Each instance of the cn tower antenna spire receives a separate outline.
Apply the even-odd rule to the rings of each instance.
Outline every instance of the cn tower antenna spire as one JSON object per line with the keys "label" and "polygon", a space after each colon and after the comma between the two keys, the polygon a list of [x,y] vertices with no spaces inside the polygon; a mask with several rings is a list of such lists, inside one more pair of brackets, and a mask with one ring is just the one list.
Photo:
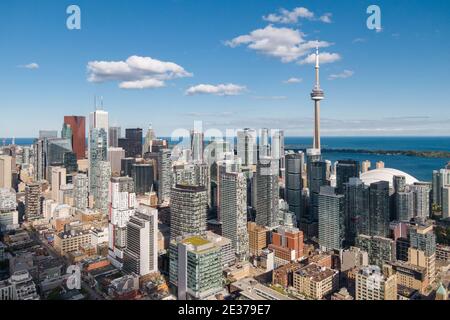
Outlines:
{"label": "cn tower antenna spire", "polygon": [[317,41],[316,51],[315,56],[315,74],[316,78],[314,87],[311,94],[311,98],[314,102],[314,137],[313,148],[320,151],[321,147],[320,130],[320,101],[324,99],[324,93],[320,86],[320,73],[319,75],[320,65],[319,42]]}

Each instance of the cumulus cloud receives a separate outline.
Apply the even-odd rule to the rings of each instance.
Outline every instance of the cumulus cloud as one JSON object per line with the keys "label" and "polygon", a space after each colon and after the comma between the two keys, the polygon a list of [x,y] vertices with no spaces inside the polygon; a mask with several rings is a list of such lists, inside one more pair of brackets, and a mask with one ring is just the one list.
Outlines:
{"label": "cumulus cloud", "polygon": [[324,15],[320,16],[319,20],[325,23],[332,23],[331,16],[332,18],[332,13],[325,13]]}
{"label": "cumulus cloud", "polygon": [[31,63],[24,65],[23,65],[18,66],[21,68],[30,69],[32,70],[37,69],[39,68],[39,64],[34,62],[32,63]]}
{"label": "cumulus cloud", "polygon": [[162,61],[148,57],[143,57],[134,55],[123,61],[90,61],[87,66],[88,74],[88,81],[98,83],[112,81],[118,81],[121,89],[136,89],[157,88],[165,86],[165,81],[177,78],[191,77],[193,75],[176,63]]}
{"label": "cumulus cloud", "polygon": [[272,13],[266,16],[263,16],[263,20],[268,21],[274,23],[282,23],[286,24],[297,23],[301,18],[308,19],[313,19],[315,14],[306,8],[302,7],[297,7],[291,11],[284,9],[280,9],[278,14]]}
{"label": "cumulus cloud", "polygon": [[308,41],[304,40],[305,34],[298,30],[284,27],[280,28],[269,25],[262,29],[256,29],[248,34],[239,36],[225,43],[228,46],[234,48],[243,45],[247,45],[248,48],[263,54],[281,59],[282,62],[286,63],[298,60],[298,59],[307,55],[311,50],[317,46],[321,48],[330,46],[331,43],[324,41]]}
{"label": "cumulus cloud", "polygon": [[228,84],[220,84],[216,85],[206,84],[201,84],[191,87],[186,90],[185,94],[190,96],[200,94],[208,94],[220,96],[232,96],[242,94],[246,89],[247,87],[230,83]]}
{"label": "cumulus cloud", "polygon": [[[341,56],[336,53],[323,52],[319,53],[320,62],[321,64],[332,63],[341,60]],[[315,53],[309,55],[305,58],[298,63],[300,64],[315,64],[316,54],[315,56]]]}
{"label": "cumulus cloud", "polygon": [[299,78],[291,77],[293,78],[289,78],[288,80],[283,81],[283,83],[288,84],[293,84],[302,82],[303,79]]}
{"label": "cumulus cloud", "polygon": [[351,77],[354,75],[354,72],[349,70],[345,70],[341,73],[337,74],[331,74],[328,78],[329,80],[344,79]]}

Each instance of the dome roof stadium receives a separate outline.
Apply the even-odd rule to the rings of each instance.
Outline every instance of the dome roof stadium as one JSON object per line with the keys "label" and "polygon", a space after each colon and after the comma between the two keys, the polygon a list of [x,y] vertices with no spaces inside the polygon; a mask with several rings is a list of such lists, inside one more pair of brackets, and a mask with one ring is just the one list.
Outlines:
{"label": "dome roof stadium", "polygon": [[364,184],[368,185],[381,181],[385,181],[389,182],[391,189],[393,186],[393,180],[394,176],[405,176],[407,185],[412,185],[417,182],[420,182],[416,178],[402,171],[394,169],[386,168],[381,169],[377,169],[368,171],[362,174],[360,178]]}

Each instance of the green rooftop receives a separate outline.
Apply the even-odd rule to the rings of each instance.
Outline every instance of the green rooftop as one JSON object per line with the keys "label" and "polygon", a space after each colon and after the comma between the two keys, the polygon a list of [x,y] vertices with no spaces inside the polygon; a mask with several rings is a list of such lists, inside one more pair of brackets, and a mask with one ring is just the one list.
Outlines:
{"label": "green rooftop", "polygon": [[186,244],[190,244],[195,246],[199,246],[204,245],[209,243],[209,241],[199,236],[194,236],[183,240],[183,243]]}

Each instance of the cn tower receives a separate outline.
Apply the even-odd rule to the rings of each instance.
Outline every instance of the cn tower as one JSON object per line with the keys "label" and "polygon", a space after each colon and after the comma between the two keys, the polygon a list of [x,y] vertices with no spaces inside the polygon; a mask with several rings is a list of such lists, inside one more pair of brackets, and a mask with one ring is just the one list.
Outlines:
{"label": "cn tower", "polygon": [[320,88],[319,71],[320,67],[319,50],[316,46],[316,63],[315,67],[316,75],[316,82],[311,94],[311,98],[314,102],[315,119],[314,126],[314,137],[313,148],[320,151],[321,147],[320,134],[320,101],[324,99],[324,91]]}

